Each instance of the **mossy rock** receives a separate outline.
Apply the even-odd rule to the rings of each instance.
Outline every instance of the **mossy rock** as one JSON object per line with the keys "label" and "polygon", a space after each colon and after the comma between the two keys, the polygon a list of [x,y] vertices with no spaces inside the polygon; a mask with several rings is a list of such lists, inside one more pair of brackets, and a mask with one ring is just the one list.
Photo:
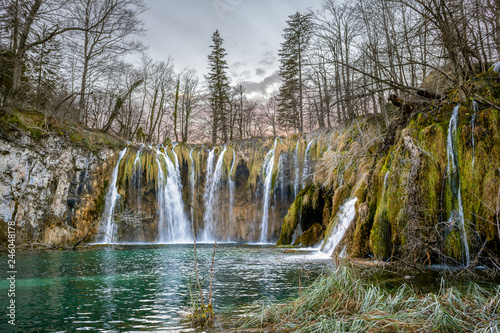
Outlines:
{"label": "mossy rock", "polygon": [[331,216],[335,216],[338,212],[340,205],[349,197],[350,193],[350,186],[346,184],[342,186],[335,190],[334,195],[332,199],[332,203]]}
{"label": "mossy rock", "polygon": [[461,236],[459,230],[455,229],[453,229],[453,230],[449,232],[445,239],[444,254],[449,257],[452,258],[458,262],[462,262],[462,243]]}
{"label": "mossy rock", "polygon": [[322,239],[324,234],[324,230],[320,223],[314,223],[309,229],[300,235],[297,239],[293,244],[295,246],[310,247],[319,243]]}
{"label": "mossy rock", "polygon": [[377,211],[372,229],[371,228],[370,241],[370,246],[373,253],[376,259],[382,260],[386,260],[391,257],[392,249],[392,243],[391,239],[392,235],[391,228],[391,224],[389,221],[386,208],[382,206],[377,209]]}
{"label": "mossy rock", "polygon": [[300,213],[300,209],[302,198],[304,191],[303,189],[296,197],[294,202],[291,207],[290,207],[281,227],[280,237],[276,245],[291,245],[293,235],[299,223]]}
{"label": "mossy rock", "polygon": [[370,221],[370,210],[368,202],[364,202],[358,206],[358,216],[356,221],[354,233],[352,241],[350,245],[350,249],[349,253],[354,257],[362,258],[367,257],[370,252],[369,244],[370,232],[372,228],[373,221]]}

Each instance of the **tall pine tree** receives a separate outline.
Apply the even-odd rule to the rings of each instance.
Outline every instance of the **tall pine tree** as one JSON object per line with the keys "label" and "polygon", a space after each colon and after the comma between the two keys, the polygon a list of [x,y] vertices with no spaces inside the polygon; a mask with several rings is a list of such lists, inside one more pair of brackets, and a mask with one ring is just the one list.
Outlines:
{"label": "tall pine tree", "polygon": [[280,74],[283,80],[283,83],[279,91],[279,99],[278,120],[282,128],[293,128],[302,133],[304,126],[303,103],[303,71],[305,54],[311,37],[313,27],[312,18],[312,14],[302,14],[298,12],[290,16],[287,22],[288,26],[284,31],[283,36],[285,40],[282,44],[279,52],[280,60]]}
{"label": "tall pine tree", "polygon": [[221,138],[223,142],[227,142],[228,138],[230,101],[229,95],[230,89],[229,81],[227,75],[228,66],[226,61],[224,58],[227,54],[221,44],[225,41],[221,38],[218,29],[212,36],[213,45],[211,45],[212,51],[208,57],[209,61],[209,72],[206,78],[208,85],[210,95],[209,100],[212,111],[212,144],[216,144],[219,137]]}

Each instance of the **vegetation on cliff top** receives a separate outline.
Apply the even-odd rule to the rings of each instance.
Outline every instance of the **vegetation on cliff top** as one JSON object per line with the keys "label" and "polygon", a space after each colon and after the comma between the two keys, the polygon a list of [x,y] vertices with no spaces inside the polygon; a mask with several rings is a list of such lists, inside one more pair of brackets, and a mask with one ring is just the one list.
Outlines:
{"label": "vegetation on cliff top", "polygon": [[63,137],[85,148],[92,150],[96,150],[102,148],[117,148],[125,146],[126,143],[124,139],[87,128],[79,124],[66,120],[60,120],[54,117],[49,116],[35,110],[16,110],[11,113],[4,113],[0,115],[0,137],[8,140],[12,140],[12,135],[16,132],[21,132],[30,135],[34,141],[39,141],[50,136],[58,136]]}

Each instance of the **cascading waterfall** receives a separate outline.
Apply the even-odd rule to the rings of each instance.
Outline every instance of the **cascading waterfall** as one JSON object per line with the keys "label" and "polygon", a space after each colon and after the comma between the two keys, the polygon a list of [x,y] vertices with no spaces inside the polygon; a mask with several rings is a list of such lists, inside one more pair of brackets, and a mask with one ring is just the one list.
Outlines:
{"label": "cascading waterfall", "polygon": [[116,203],[120,196],[118,193],[117,182],[118,174],[120,163],[124,156],[128,148],[126,148],[120,152],[118,160],[113,172],[110,185],[105,201],[105,205],[104,216],[106,220],[103,237],[101,243],[106,244],[114,243],[113,242],[116,236],[116,224],[114,218],[114,212]]}
{"label": "cascading waterfall", "polygon": [[264,187],[263,210],[263,214],[262,219],[261,228],[260,243],[267,243],[268,225],[268,220],[270,201],[270,195],[272,184],[272,180],[274,164],[275,149],[277,144],[278,138],[276,138],[274,144],[273,148],[267,154],[265,162],[263,166],[264,172]]}
{"label": "cascading waterfall", "polygon": [[213,162],[215,158],[215,148],[210,151],[207,163],[207,172],[204,196],[205,207],[204,218],[204,223],[205,227],[201,239],[204,242],[210,242],[215,240],[215,230],[218,220],[218,214],[217,207],[215,207],[218,203],[221,182],[222,180],[222,170],[224,155],[226,151],[226,144],[219,156],[214,170],[213,167]]}
{"label": "cascading waterfall", "polygon": [[[234,148],[233,150],[233,158],[230,170],[228,177],[229,187],[229,220],[228,218],[229,225],[232,225],[233,221],[233,215],[235,199],[235,181],[233,178],[233,172],[236,160],[236,156]],[[228,231],[228,235],[227,239],[229,242],[229,229]]]}
{"label": "cascading waterfall", "polygon": [[452,193],[457,199],[457,203],[458,207],[452,210],[448,223],[451,227],[456,220],[458,222],[465,254],[466,266],[469,266],[470,262],[469,249],[467,240],[467,236],[465,228],[465,223],[461,196],[460,179],[458,162],[456,154],[457,150],[455,136],[457,128],[460,105],[459,103],[454,109],[450,120],[447,139],[447,149],[448,165],[447,169],[448,173],[448,178],[451,184]]}
{"label": "cascading waterfall", "polygon": [[356,212],[355,205],[357,198],[349,199],[339,208],[338,217],[338,222],[332,231],[328,239],[325,240],[321,248],[320,256],[327,257],[331,257],[335,250],[338,245],[343,238],[346,232],[353,220]]}
{"label": "cascading waterfall", "polygon": [[475,141],[474,137],[475,121],[477,115],[478,109],[478,105],[476,101],[473,101],[472,103],[473,113],[471,121],[471,135],[473,152],[472,165],[474,168],[475,160]]}
{"label": "cascading waterfall", "polygon": [[[158,230],[158,243],[178,243],[191,242],[192,240],[188,219],[184,210],[184,205],[182,197],[182,188],[178,158],[175,152],[175,143],[170,151],[174,158],[175,163],[159,149],[157,149],[157,160],[159,173],[158,178],[158,209],[159,213]],[[166,181],[159,158],[162,158],[166,165],[167,173]]]}
{"label": "cascading waterfall", "polygon": [[298,152],[299,146],[301,140],[300,138],[297,142],[295,149],[294,157],[295,171],[294,190],[294,196],[297,197],[299,188],[299,185],[301,181],[300,176],[300,172],[298,156]]}
{"label": "cascading waterfall", "polygon": [[281,199],[283,199],[285,194],[285,188],[284,169],[283,165],[284,155],[280,153],[278,168],[277,178],[280,182],[276,181],[276,185],[274,190],[275,192],[275,198],[278,188],[281,192]]}
{"label": "cascading waterfall", "polygon": [[382,197],[384,197],[387,187],[387,183],[390,172],[391,171],[387,171],[384,177],[383,190]]}
{"label": "cascading waterfall", "polygon": [[493,71],[500,73],[500,62],[496,62],[493,66]]}
{"label": "cascading waterfall", "polygon": [[306,184],[306,181],[309,175],[310,168],[309,163],[310,163],[309,156],[309,152],[311,148],[313,143],[314,143],[314,139],[308,143],[308,144],[306,148],[304,159],[303,173],[302,180],[302,188],[304,188]]}
{"label": "cascading waterfall", "polygon": [[194,207],[195,197],[194,199],[195,193],[195,166],[192,154],[195,148],[192,148],[189,154],[189,157],[191,165],[190,180],[190,186],[191,192],[190,190],[191,204],[191,210],[190,208],[191,214],[191,223],[194,223]]}
{"label": "cascading waterfall", "polygon": [[137,200],[136,205],[137,213],[139,213],[140,215],[141,209],[141,178],[142,166],[140,162],[141,162],[141,156],[142,150],[144,146],[140,146],[142,147],[137,151],[133,167],[133,173],[134,181],[137,193],[136,202]]}

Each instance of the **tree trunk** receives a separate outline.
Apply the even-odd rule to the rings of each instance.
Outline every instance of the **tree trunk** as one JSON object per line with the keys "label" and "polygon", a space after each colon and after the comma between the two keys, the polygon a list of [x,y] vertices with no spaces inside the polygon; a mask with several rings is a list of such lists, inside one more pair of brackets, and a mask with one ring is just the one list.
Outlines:
{"label": "tree trunk", "polygon": [[302,59],[300,37],[299,35],[298,50],[298,55],[299,83],[299,106],[300,120],[299,129],[300,133],[303,133],[303,124],[304,126],[303,119],[303,92],[302,71]]}
{"label": "tree trunk", "polygon": [[178,105],[179,95],[179,91],[180,79],[178,79],[176,90],[175,100],[174,115],[173,113],[174,121],[174,132],[176,140],[176,142],[178,142],[177,125]]}
{"label": "tree trunk", "polygon": [[[18,42],[17,49],[14,49],[15,53],[13,73],[12,84],[12,90],[13,94],[16,94],[20,86],[23,66],[26,53],[27,49],[27,42],[31,27],[38,12],[42,3],[42,0],[35,0],[29,11],[28,15],[26,19],[22,28],[21,34],[18,40],[16,35],[14,42]],[[19,5],[16,3],[16,12],[17,10]]]}

